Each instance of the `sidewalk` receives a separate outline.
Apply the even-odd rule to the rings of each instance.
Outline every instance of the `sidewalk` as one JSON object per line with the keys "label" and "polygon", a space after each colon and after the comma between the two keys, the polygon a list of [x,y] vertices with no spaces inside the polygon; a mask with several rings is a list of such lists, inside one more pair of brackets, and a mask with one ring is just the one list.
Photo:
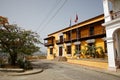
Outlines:
{"label": "sidewalk", "polygon": [[[100,68],[89,66],[78,64],[66,62],[61,62],[59,63],[70,65],[75,67],[76,68],[82,68],[95,71],[98,72],[99,72],[111,75],[115,76],[120,77],[120,69],[117,69],[117,71],[110,71],[106,69]],[[49,61],[55,63],[55,62],[59,62],[60,61],[50,60],[45,60],[48,61],[49,64]]]}
{"label": "sidewalk", "polygon": [[108,74],[113,75],[119,77],[120,77],[120,69],[117,69],[117,71],[111,71],[104,69],[95,68],[87,67],[87,69],[93,70],[99,72]]}
{"label": "sidewalk", "polygon": [[83,65],[73,63],[65,62],[65,63],[73,65],[78,66],[82,68],[83,68],[96,71],[97,72],[99,72],[112,75],[115,76],[120,77],[120,69],[117,69],[117,71],[108,71],[110,70],[100,68],[94,67]]}

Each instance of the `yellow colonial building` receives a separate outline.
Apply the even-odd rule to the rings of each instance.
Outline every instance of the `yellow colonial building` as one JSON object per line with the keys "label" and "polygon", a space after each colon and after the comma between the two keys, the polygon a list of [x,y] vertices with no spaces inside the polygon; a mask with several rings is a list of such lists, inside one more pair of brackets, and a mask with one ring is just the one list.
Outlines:
{"label": "yellow colonial building", "polygon": [[[44,39],[45,43],[45,45],[47,48],[47,59],[51,59],[50,60],[60,57],[66,57],[68,62],[73,63],[81,64],[89,66],[97,67],[102,68],[108,68],[108,64],[107,59],[105,61],[105,57],[106,59],[107,57],[107,51],[106,38],[106,34],[105,27],[101,25],[104,23],[104,14],[97,16],[93,18],[87,20],[71,26],[66,28],[52,33],[48,35],[48,37]],[[95,52],[95,54],[88,54],[90,53],[90,50],[88,50],[88,48],[92,49],[91,51],[96,51]],[[85,60],[82,59],[89,59],[87,58],[94,59],[93,61]],[[96,59],[102,59],[104,58],[104,60],[100,61],[94,61]],[[99,48],[98,50],[96,49]],[[101,52],[102,50],[102,54]]]}
{"label": "yellow colonial building", "polygon": [[[53,59],[58,56],[64,56],[68,58],[76,58],[75,54],[77,49],[78,52],[79,50],[79,53],[82,53],[82,50],[86,48],[87,45],[91,46],[93,45],[97,47],[101,47],[106,54],[107,49],[106,51],[106,42],[105,40],[106,36],[105,27],[101,25],[104,23],[104,17],[105,16],[101,15],[95,17],[82,22],[71,26],[66,28],[52,33],[48,35],[48,37],[44,39],[45,41],[45,45],[47,48],[47,59]],[[85,57],[84,53],[83,55],[82,55],[78,57],[83,58]]]}

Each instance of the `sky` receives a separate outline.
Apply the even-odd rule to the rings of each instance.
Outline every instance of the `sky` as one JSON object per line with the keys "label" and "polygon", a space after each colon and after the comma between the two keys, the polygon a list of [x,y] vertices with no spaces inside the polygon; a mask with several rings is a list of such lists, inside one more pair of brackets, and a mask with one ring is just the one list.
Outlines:
{"label": "sky", "polygon": [[[63,29],[67,27],[69,27],[70,23],[70,18],[71,20],[71,25],[77,24],[74,22],[77,13],[78,17],[78,21],[77,23],[79,23],[88,19],[92,18],[101,14],[103,14],[103,7],[102,0],[0,0],[0,16],[4,16],[8,18],[10,24],[16,24],[20,27],[27,30],[31,30],[38,33],[40,35],[40,39],[43,43],[43,39],[47,37],[47,35],[56,31]],[[47,49],[43,47],[45,46],[41,46],[41,49],[44,51]]]}

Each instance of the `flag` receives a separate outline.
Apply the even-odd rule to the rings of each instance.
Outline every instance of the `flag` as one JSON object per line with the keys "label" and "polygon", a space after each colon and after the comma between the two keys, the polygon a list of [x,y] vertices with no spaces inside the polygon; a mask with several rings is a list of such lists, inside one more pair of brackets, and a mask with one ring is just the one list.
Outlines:
{"label": "flag", "polygon": [[74,22],[76,23],[78,20],[78,15],[76,13],[76,17]]}

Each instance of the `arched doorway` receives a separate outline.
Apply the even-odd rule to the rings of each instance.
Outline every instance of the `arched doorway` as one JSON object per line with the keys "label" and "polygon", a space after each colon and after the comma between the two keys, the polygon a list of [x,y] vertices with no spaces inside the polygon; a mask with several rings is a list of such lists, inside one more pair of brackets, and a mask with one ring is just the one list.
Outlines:
{"label": "arched doorway", "polygon": [[115,58],[115,62],[116,68],[120,68],[120,28],[116,29],[113,33],[113,39],[114,43],[113,41],[114,45],[114,50]]}

